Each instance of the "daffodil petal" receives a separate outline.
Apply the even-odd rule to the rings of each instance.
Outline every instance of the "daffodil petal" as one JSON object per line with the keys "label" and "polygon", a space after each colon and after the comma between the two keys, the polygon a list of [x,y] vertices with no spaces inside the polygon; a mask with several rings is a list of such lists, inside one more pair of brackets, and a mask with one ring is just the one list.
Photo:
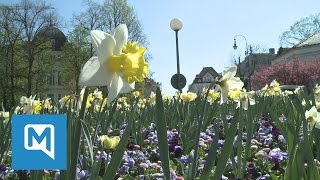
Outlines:
{"label": "daffodil petal", "polygon": [[114,48],[116,44],[115,40],[111,35],[107,34],[107,36],[101,41],[100,45],[96,48],[97,52],[98,58],[101,64],[104,64],[109,58],[113,53]]}
{"label": "daffodil petal", "polygon": [[119,24],[121,25],[117,26],[111,34],[114,38],[116,40],[116,44],[114,49],[113,51],[114,55],[115,53],[116,55],[121,53],[122,51],[122,47],[127,43],[128,35],[128,30],[126,25],[124,24]]}
{"label": "daffodil petal", "polygon": [[233,78],[228,80],[228,85],[230,90],[237,89],[241,89],[244,85],[244,83],[239,79],[241,78]]}
{"label": "daffodil petal", "polygon": [[108,84],[108,96],[107,101],[108,99],[107,103],[110,104],[110,102],[111,102],[116,98],[123,86],[123,82],[121,78],[118,74],[115,73],[110,80],[110,82]]}
{"label": "daffodil petal", "polygon": [[135,88],[135,83],[134,82],[130,84],[129,84],[125,82],[124,82],[123,86],[120,91],[120,93],[127,93],[133,91]]}
{"label": "daffodil petal", "polygon": [[220,81],[226,80],[227,78],[227,80],[230,79],[236,75],[237,67],[233,66],[235,67],[232,67],[222,73],[222,77],[223,76]]}
{"label": "daffodil petal", "polygon": [[80,74],[79,81],[79,85],[92,86],[103,86],[107,85],[107,79],[106,79],[108,76],[105,66],[100,64],[98,57],[94,56],[88,60],[82,69]]}
{"label": "daffodil petal", "polygon": [[220,104],[222,104],[227,101],[229,89],[228,85],[224,85],[227,86],[225,88],[221,88],[221,93]]}
{"label": "daffodil petal", "polygon": [[111,36],[109,34],[99,30],[92,30],[90,33],[92,41],[92,43],[95,49],[99,49],[98,48],[100,45],[103,39],[104,40],[107,36]]}

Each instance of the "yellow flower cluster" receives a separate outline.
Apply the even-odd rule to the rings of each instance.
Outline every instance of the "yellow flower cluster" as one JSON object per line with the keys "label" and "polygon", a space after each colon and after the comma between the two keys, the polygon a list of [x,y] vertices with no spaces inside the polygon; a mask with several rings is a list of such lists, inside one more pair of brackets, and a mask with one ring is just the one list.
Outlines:
{"label": "yellow flower cluster", "polygon": [[282,92],[281,87],[280,89],[280,84],[275,80],[274,80],[269,84],[271,85],[267,85],[260,90],[259,93],[260,95],[265,96],[278,96],[283,95]]}

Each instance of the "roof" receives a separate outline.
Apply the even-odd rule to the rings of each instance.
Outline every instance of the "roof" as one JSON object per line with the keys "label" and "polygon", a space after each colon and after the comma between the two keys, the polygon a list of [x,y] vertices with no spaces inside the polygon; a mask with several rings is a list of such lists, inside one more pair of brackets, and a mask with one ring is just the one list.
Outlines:
{"label": "roof", "polygon": [[199,83],[199,81],[202,82],[202,78],[208,73],[212,75],[213,77],[217,77],[221,75],[215,71],[212,67],[203,67],[202,71],[198,74],[196,76],[193,82],[194,83]]}
{"label": "roof", "polygon": [[[51,41],[52,45],[52,50],[57,51],[61,50],[62,47],[67,40],[66,36],[64,34],[61,30],[57,28],[52,25],[50,25],[43,28],[37,33],[36,38],[38,38],[41,40],[47,41]],[[53,39],[54,41],[54,42],[52,41]]]}
{"label": "roof", "polygon": [[320,44],[320,33],[316,33],[314,34],[308,38],[302,41],[295,46],[295,47],[299,47],[313,45]]}
{"label": "roof", "polygon": [[220,75],[211,67],[203,67],[202,71],[196,76],[200,78],[201,78],[205,76],[206,73],[210,73],[213,77],[216,77]]}

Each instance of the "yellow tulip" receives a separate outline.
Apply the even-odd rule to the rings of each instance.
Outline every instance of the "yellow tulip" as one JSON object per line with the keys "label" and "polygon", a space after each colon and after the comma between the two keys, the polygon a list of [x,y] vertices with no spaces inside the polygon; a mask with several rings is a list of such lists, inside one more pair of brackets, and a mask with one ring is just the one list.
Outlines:
{"label": "yellow tulip", "polygon": [[185,102],[189,102],[193,101],[197,98],[197,94],[192,92],[188,92],[186,93],[182,93],[180,94],[180,98]]}
{"label": "yellow tulip", "polygon": [[106,135],[102,135],[101,137],[100,135],[101,143],[102,147],[109,150],[114,150],[116,148],[120,141],[120,137],[119,136],[115,136],[111,138],[110,138]]}

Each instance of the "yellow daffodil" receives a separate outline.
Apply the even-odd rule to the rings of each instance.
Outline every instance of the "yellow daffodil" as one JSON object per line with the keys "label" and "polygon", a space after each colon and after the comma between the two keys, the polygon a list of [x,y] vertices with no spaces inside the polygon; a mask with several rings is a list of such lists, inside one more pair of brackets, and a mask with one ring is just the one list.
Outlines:
{"label": "yellow daffodil", "polygon": [[0,111],[0,122],[2,119],[4,123],[7,123],[9,119],[10,114],[8,113],[10,112]]}
{"label": "yellow daffodil", "polygon": [[155,105],[156,101],[156,94],[153,92],[151,92],[149,99],[150,105]]}
{"label": "yellow daffodil", "polygon": [[218,79],[218,80],[216,83],[216,90],[222,91],[221,92],[220,104],[221,104],[227,101],[228,94],[229,90],[240,89],[243,87],[244,83],[237,77],[235,77],[237,71],[237,67],[232,67],[222,73],[222,78]]}
{"label": "yellow daffodil", "polygon": [[20,99],[20,103],[21,107],[19,107],[21,111],[25,114],[40,114],[42,107],[42,102],[39,100],[35,100],[36,95],[32,96],[31,96],[28,98],[24,96],[23,95]]}
{"label": "yellow daffodil", "polygon": [[230,90],[228,93],[229,98],[233,100],[239,99],[240,98],[240,94],[242,93],[241,89],[236,89],[234,90]]}
{"label": "yellow daffodil", "polygon": [[193,101],[197,98],[197,94],[192,92],[188,92],[186,93],[182,93],[181,92],[180,97],[183,101],[189,103],[187,102],[192,102]]}
{"label": "yellow daffodil", "polygon": [[221,93],[217,92],[216,91],[211,89],[210,91],[209,89],[208,97],[208,101],[212,103],[213,102],[217,100],[219,98],[220,94]]}
{"label": "yellow daffodil", "polygon": [[92,57],[84,66],[81,72],[79,80],[79,85],[92,86],[108,86],[108,104],[116,98],[121,93],[126,93],[132,91],[134,88],[134,82],[142,82],[148,73],[148,66],[145,61],[144,56],[146,49],[137,45],[137,42],[127,43],[128,35],[127,25],[121,24],[110,34],[97,30],[90,31],[93,45],[97,53],[97,56]]}
{"label": "yellow daffodil", "polygon": [[65,106],[68,108],[70,104],[73,105],[69,102],[71,102],[71,96],[69,95],[64,96],[63,98],[59,99],[60,108],[63,108]]}
{"label": "yellow daffodil", "polygon": [[137,105],[138,107],[142,109],[146,107],[146,103],[147,101],[144,97],[143,99],[139,99]]}
{"label": "yellow daffodil", "polygon": [[313,127],[315,127],[319,129],[320,129],[320,114],[317,110],[315,106],[313,106],[308,112],[308,109],[305,113],[305,117],[307,120],[309,129],[312,130]]}
{"label": "yellow daffodil", "polygon": [[52,105],[52,101],[51,98],[47,98],[44,102],[44,108],[48,110],[48,111],[52,111],[53,107]]}
{"label": "yellow daffodil", "polygon": [[100,91],[97,89],[95,89],[92,95],[93,95],[94,99],[103,100],[103,98],[102,91]]}
{"label": "yellow daffodil", "polygon": [[318,101],[315,102],[317,110],[320,110],[320,102]]}
{"label": "yellow daffodil", "polygon": [[119,136],[115,136],[111,138],[106,135],[102,135],[101,137],[100,135],[101,143],[102,147],[109,150],[113,150],[116,149],[116,148],[120,141],[120,137]]}
{"label": "yellow daffodil", "polygon": [[283,96],[290,96],[294,94],[294,92],[292,91],[286,90],[283,92]]}
{"label": "yellow daffodil", "polygon": [[301,103],[303,107],[304,105],[304,108],[307,104],[306,100],[303,98]]}
{"label": "yellow daffodil", "polygon": [[273,80],[270,84],[268,88],[267,92],[269,96],[277,96],[281,95],[281,91],[282,93],[280,86],[280,84],[275,80]]}

